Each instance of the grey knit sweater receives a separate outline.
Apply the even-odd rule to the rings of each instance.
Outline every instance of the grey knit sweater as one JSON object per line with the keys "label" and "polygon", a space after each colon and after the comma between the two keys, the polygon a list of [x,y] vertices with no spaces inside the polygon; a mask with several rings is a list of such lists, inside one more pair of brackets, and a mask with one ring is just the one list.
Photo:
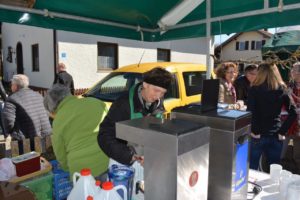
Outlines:
{"label": "grey knit sweater", "polygon": [[4,108],[2,112],[2,120],[4,128],[4,132],[7,136],[7,134],[13,134],[14,132],[18,132],[22,134],[27,138],[32,138],[35,136],[44,136],[52,133],[51,126],[49,120],[48,115],[44,107],[43,101],[43,97],[39,93],[35,92],[28,88],[24,88],[14,93],[10,96],[6,100]]}

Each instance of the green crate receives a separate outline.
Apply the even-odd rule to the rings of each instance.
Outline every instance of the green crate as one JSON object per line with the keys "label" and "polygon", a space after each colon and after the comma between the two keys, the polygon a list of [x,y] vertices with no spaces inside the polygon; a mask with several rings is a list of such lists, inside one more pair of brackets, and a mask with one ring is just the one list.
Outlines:
{"label": "green crate", "polygon": [[35,195],[37,199],[38,200],[52,200],[52,187],[53,175],[52,173],[48,173],[48,174],[42,176],[36,177],[27,181],[21,183],[21,184],[31,190]]}

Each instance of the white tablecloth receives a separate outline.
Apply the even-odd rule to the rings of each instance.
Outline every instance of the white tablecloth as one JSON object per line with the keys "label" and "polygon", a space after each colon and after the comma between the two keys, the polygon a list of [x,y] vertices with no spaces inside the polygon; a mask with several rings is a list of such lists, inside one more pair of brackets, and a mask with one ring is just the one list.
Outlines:
{"label": "white tablecloth", "polygon": [[[274,183],[270,180],[270,175],[265,173],[253,170],[249,170],[249,181],[255,182],[257,184],[261,186],[262,186],[262,191],[253,199],[256,200],[280,200],[279,190],[279,186]],[[250,185],[249,183],[249,187],[251,187]]]}

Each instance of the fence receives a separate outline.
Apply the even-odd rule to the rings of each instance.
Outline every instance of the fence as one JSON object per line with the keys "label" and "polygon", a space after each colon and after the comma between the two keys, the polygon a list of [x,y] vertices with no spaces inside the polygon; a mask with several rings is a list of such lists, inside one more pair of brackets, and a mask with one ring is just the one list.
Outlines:
{"label": "fence", "polygon": [[43,153],[52,145],[50,136],[43,137],[35,137],[31,142],[28,138],[21,141],[17,141],[13,140],[11,141],[8,139],[4,139],[3,134],[0,139],[0,159],[6,157],[12,157],[17,156],[23,153],[26,153],[31,152],[31,146],[34,145],[34,148],[36,152]]}

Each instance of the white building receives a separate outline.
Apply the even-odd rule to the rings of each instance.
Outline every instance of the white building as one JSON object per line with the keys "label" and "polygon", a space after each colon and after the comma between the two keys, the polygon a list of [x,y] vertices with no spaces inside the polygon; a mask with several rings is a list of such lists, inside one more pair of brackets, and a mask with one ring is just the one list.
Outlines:
{"label": "white building", "polygon": [[75,88],[85,88],[90,87],[105,76],[112,70],[119,67],[140,62],[156,62],[160,60],[176,62],[188,62],[205,64],[206,60],[205,51],[205,38],[198,38],[159,42],[146,42],[94,35],[48,29],[29,26],[6,23],[2,23],[3,71],[4,80],[9,81],[15,73],[25,73],[30,79],[30,85],[44,88],[48,88],[52,85],[55,74],[55,65],[59,62],[63,62],[67,65],[67,70],[73,77],[75,84]]}
{"label": "white building", "polygon": [[245,32],[235,34],[231,37],[215,48],[215,55],[222,61],[244,61],[249,62],[258,61],[262,61],[261,47],[262,47],[267,39],[271,38],[272,34],[266,31],[260,30],[257,31]]}

